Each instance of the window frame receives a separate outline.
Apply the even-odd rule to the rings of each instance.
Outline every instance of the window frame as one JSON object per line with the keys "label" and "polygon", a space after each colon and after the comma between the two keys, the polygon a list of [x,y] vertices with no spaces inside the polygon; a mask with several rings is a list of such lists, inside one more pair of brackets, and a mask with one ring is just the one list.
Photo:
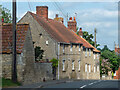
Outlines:
{"label": "window frame", "polygon": [[62,71],[65,71],[65,59],[63,59],[62,64]]}
{"label": "window frame", "polygon": [[75,70],[75,66],[74,62],[76,61],[72,60],[72,70]]}

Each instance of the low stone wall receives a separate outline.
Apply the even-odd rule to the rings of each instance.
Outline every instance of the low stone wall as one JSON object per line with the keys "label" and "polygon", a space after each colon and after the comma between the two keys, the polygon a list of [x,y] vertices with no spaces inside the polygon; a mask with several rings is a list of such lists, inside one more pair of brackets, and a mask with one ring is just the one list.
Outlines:
{"label": "low stone wall", "polygon": [[[36,83],[39,82],[43,81],[44,77],[46,79],[44,80],[49,80],[53,79],[52,68],[52,67],[51,63],[35,63],[34,60],[32,62],[34,63],[32,63],[28,60],[25,62],[21,54],[18,54],[17,57],[17,77],[18,81],[22,83],[23,85],[28,84]],[[2,77],[6,78],[7,79],[11,79],[11,75],[12,67],[11,68],[12,64],[12,54],[2,54],[2,60],[1,58],[2,62]]]}

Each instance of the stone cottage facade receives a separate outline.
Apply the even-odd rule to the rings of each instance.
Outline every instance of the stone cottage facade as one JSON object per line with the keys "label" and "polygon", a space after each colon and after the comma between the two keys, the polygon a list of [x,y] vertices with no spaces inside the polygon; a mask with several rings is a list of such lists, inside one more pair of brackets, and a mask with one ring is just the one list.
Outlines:
{"label": "stone cottage facade", "polygon": [[[48,7],[46,6],[37,6],[36,9],[36,14],[33,13],[28,11],[21,19],[19,22],[20,23],[29,23],[32,36],[32,40],[36,43],[33,45],[38,46],[40,46],[44,51],[43,59],[46,60],[50,60],[54,58],[59,59],[58,67],[57,72],[57,78],[60,79],[64,78],[75,79],[100,79],[99,61],[99,57],[100,51],[99,51],[80,36],[77,35],[76,32],[77,23],[75,19],[70,18],[68,22],[68,27],[65,27],[64,23],[63,25],[63,19],[58,17],[58,15],[55,16],[57,17],[53,20],[48,18]],[[80,35],[82,35],[81,33]]]}
{"label": "stone cottage facade", "polygon": [[[16,43],[17,55],[17,77],[18,81],[22,83],[23,84],[28,84],[36,82],[39,82],[43,80],[43,78],[50,79],[52,79],[52,70],[51,63],[42,63],[44,64],[39,63],[35,63],[35,57],[33,44],[30,30],[29,25],[30,24],[21,23],[23,24],[18,23],[17,26],[17,31],[16,29],[17,37]],[[2,43],[2,49],[0,55],[1,59],[0,59],[2,63],[2,77],[9,79],[11,79],[12,72],[12,24],[9,24],[3,23],[0,27],[2,30],[1,29],[2,35],[2,39],[1,37]],[[38,72],[39,71],[41,72]]]}

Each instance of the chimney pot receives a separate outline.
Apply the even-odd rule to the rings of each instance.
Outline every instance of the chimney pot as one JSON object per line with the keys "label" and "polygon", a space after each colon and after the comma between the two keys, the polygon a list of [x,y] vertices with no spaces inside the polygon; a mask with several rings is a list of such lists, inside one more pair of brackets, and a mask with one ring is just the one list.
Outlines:
{"label": "chimney pot", "polygon": [[82,28],[80,28],[80,31],[82,31]]}
{"label": "chimney pot", "polygon": [[70,17],[69,20],[72,20],[72,17]]}
{"label": "chimney pot", "polygon": [[76,20],[74,16],[74,22]]}
{"label": "chimney pot", "polygon": [[58,14],[56,14],[56,18],[58,18]]}

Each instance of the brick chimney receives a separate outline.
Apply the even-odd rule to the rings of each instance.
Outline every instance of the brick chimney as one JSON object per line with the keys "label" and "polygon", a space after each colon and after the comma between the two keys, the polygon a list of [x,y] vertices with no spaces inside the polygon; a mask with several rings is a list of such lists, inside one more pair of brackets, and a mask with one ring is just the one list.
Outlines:
{"label": "brick chimney", "polygon": [[57,13],[54,19],[55,20],[61,22],[63,25],[64,21],[62,17],[58,17],[58,15]]}
{"label": "brick chimney", "polygon": [[48,7],[46,6],[36,6],[36,12],[37,16],[44,17],[47,21],[48,19]]}
{"label": "brick chimney", "polygon": [[75,18],[75,16],[73,20],[72,17],[70,17],[68,23],[68,29],[73,30],[75,32],[77,32],[76,27],[77,23]]}
{"label": "brick chimney", "polygon": [[82,28],[80,28],[78,32],[78,34],[80,37],[84,37],[83,36]]}

